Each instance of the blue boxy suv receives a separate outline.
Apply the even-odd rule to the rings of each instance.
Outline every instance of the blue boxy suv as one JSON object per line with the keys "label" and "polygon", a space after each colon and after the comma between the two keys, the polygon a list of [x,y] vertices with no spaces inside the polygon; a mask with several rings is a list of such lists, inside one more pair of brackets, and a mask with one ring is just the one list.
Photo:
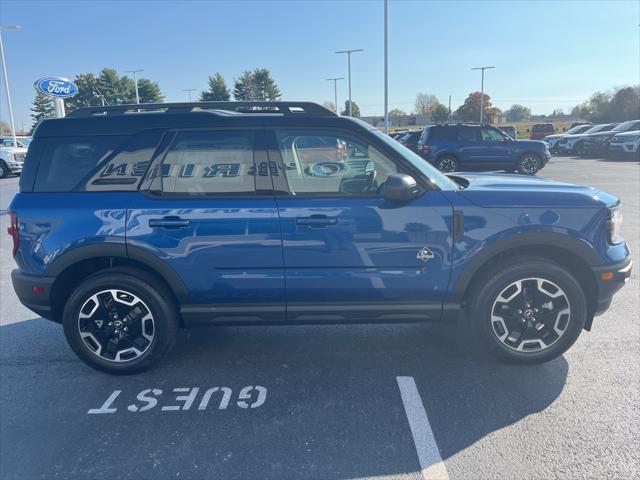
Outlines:
{"label": "blue boxy suv", "polygon": [[425,127],[417,146],[418,153],[440,170],[447,173],[463,170],[483,171],[498,170],[533,175],[545,166],[551,156],[548,146],[545,142],[536,140],[516,140],[498,129],[490,125],[468,124],[445,124]]}
{"label": "blue boxy suv", "polygon": [[20,302],[41,316],[62,324],[70,346],[89,366],[112,373],[140,372],[157,362],[171,348],[179,328],[201,324],[230,325],[384,322],[460,322],[485,349],[507,360],[528,363],[547,361],[563,353],[607,306],[632,272],[629,251],[619,233],[619,199],[596,189],[522,175],[494,174],[445,174],[363,121],[338,116],[312,103],[213,102],[209,103],[91,107],[74,111],[65,119],[44,120],[37,128],[28,151],[18,193],[9,207],[16,268],[11,275]]}

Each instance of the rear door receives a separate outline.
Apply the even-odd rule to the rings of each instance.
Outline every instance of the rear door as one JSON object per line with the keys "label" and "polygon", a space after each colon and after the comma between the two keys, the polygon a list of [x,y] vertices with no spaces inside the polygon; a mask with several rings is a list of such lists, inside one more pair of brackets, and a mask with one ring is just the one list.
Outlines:
{"label": "rear door", "polygon": [[141,191],[132,203],[127,222],[127,245],[130,251],[142,251],[166,262],[181,278],[191,299],[191,304],[182,306],[183,317],[191,321],[245,321],[254,323],[284,321],[284,277],[281,238],[275,201],[261,131],[220,129],[171,132],[153,163]]}
{"label": "rear door", "polygon": [[[405,166],[381,145],[373,145],[365,138],[341,130],[319,129],[284,129],[271,132],[270,160],[275,161],[274,182],[276,189],[283,192],[277,199],[283,237],[284,259],[287,294],[287,318],[290,323],[315,322],[437,320],[441,313],[443,297],[448,285],[452,237],[448,226],[452,217],[452,206],[439,191],[432,190],[405,204],[392,204],[382,198],[378,190],[390,174],[405,173]],[[337,161],[328,155],[303,166],[299,160],[308,156],[299,146],[309,142],[306,137],[333,138],[332,144],[344,144],[347,148],[344,160]]]}

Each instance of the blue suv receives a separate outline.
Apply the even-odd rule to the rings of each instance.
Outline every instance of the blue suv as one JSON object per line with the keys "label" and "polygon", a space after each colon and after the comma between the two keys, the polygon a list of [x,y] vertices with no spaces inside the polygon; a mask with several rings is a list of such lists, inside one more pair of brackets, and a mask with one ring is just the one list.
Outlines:
{"label": "blue suv", "polygon": [[605,311],[632,271],[629,250],[620,235],[619,199],[595,189],[532,177],[501,174],[461,174],[446,176],[400,144],[360,120],[338,116],[314,103],[207,102],[190,104],[129,105],[78,109],[63,119],[43,120],[34,132],[20,181],[20,190],[10,205],[12,248],[18,268],[12,272],[13,286],[21,302],[40,316],[61,323],[71,348],[90,366],[111,373],[133,373],[149,368],[170,350],[179,328],[201,325],[241,325],[382,322],[456,322],[487,350],[506,360],[532,364],[553,359],[568,349],[583,329],[590,330],[594,316]]}
{"label": "blue suv", "polygon": [[463,170],[483,171],[502,170],[524,174],[533,175],[545,166],[551,156],[548,146],[545,142],[536,140],[516,140],[491,125],[461,124],[446,124],[426,126],[418,143],[417,150],[422,157],[434,165],[440,170],[447,173]]}

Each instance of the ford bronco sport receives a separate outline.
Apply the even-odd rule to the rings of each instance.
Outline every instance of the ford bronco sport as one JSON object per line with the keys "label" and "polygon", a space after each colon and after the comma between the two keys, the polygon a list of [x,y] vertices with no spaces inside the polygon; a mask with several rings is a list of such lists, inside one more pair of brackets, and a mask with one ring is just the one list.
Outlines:
{"label": "ford bronco sport", "polygon": [[189,104],[130,105],[77,109],[66,118],[45,120],[36,128],[10,214],[16,268],[11,275],[20,302],[41,316],[62,324],[70,347],[90,366],[111,373],[137,373],[155,364],[173,345],[178,328],[200,324],[223,325],[382,322],[459,322],[485,349],[507,360],[524,363],[544,362],[563,354],[608,306],[631,272],[630,254],[619,232],[621,218],[618,198],[594,189],[524,175],[463,173],[447,176],[364,121],[338,116],[314,103],[206,102]]}

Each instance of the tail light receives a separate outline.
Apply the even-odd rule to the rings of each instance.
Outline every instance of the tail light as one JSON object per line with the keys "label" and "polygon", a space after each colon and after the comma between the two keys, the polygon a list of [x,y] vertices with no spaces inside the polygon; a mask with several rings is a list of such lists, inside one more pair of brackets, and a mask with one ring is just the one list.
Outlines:
{"label": "tail light", "polygon": [[13,255],[15,256],[18,250],[20,241],[19,229],[17,213],[13,212],[9,212],[10,220],[10,225],[7,230],[7,233],[12,237],[13,243]]}

